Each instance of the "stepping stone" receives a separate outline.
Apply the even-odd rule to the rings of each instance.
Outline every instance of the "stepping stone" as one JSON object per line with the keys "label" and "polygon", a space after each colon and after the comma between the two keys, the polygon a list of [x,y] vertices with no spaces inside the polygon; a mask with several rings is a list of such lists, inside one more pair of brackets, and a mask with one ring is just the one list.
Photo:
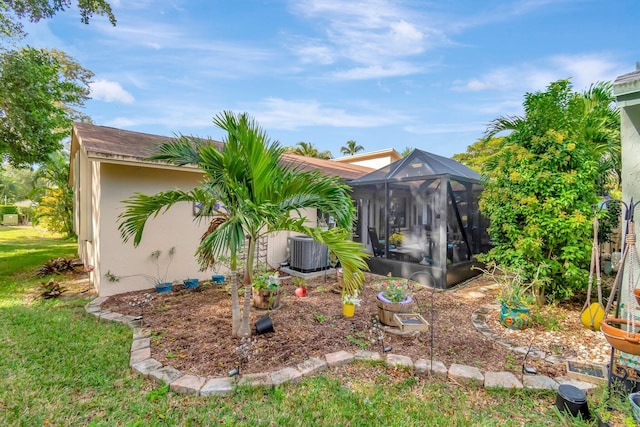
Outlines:
{"label": "stepping stone", "polygon": [[254,373],[252,374],[247,374],[242,376],[238,382],[238,386],[259,387],[272,387],[273,385],[270,373]]}
{"label": "stepping stone", "polygon": [[147,338],[151,337],[151,329],[147,328],[145,328],[135,327],[133,333],[133,339]]}
{"label": "stepping stone", "polygon": [[484,377],[480,370],[477,368],[465,365],[456,364],[452,364],[449,369],[448,373],[448,377],[459,383],[465,385],[475,385],[480,386],[484,384]]}
{"label": "stepping stone", "polygon": [[439,361],[433,361],[433,367],[431,367],[431,360],[419,359],[414,364],[416,374],[421,375],[427,375],[429,374],[437,378],[446,379],[448,371],[444,363]]}
{"label": "stepping stone", "polygon": [[523,378],[523,383],[525,388],[537,390],[557,390],[559,386],[557,382],[549,377],[542,375],[525,375]]}
{"label": "stepping stone", "polygon": [[316,358],[310,358],[298,364],[297,369],[301,372],[303,376],[308,376],[313,375],[327,369],[328,365],[326,361]]}
{"label": "stepping stone", "polygon": [[150,347],[151,338],[141,338],[139,339],[135,339],[132,341],[131,350],[132,354],[135,351],[146,348]]}
{"label": "stepping stone", "polygon": [[413,362],[411,358],[407,356],[395,354],[386,354],[386,362],[391,366],[397,367],[406,368],[413,370]]}
{"label": "stepping stone", "polygon": [[509,372],[485,372],[484,377],[484,388],[493,388],[516,389],[522,389],[523,385],[516,377],[513,373]]}
{"label": "stepping stone", "polygon": [[228,377],[220,377],[216,378],[210,379],[200,388],[200,396],[226,396],[232,394],[234,389],[235,382],[232,378]]}
{"label": "stepping stone", "polygon": [[151,358],[151,351],[150,347],[146,347],[138,350],[132,351],[130,357],[130,366],[132,366],[147,359]]}
{"label": "stepping stone", "polygon": [[302,373],[298,370],[294,368],[288,367],[271,373],[271,381],[274,386],[289,382],[294,383],[299,381],[302,377]]}
{"label": "stepping stone", "polygon": [[188,395],[199,395],[200,390],[205,383],[205,379],[201,377],[189,374],[187,374],[177,379],[170,384],[170,389],[175,392]]}
{"label": "stepping stone", "polygon": [[382,358],[379,352],[375,352],[363,350],[358,350],[355,354],[354,358],[357,360],[361,360],[376,361],[383,359]]}
{"label": "stepping stone", "polygon": [[326,358],[327,363],[330,367],[334,367],[343,365],[349,363],[354,359],[354,355],[348,352],[344,351],[337,351],[339,352],[330,353],[325,355],[325,360]]}
{"label": "stepping stone", "polygon": [[158,369],[154,370],[149,373],[149,378],[161,383],[171,384],[171,383],[184,375],[182,372],[170,366],[165,366]]}
{"label": "stepping stone", "polygon": [[132,367],[133,370],[147,379],[149,377],[149,373],[162,367],[162,363],[153,358],[149,358],[145,360],[135,364]]}

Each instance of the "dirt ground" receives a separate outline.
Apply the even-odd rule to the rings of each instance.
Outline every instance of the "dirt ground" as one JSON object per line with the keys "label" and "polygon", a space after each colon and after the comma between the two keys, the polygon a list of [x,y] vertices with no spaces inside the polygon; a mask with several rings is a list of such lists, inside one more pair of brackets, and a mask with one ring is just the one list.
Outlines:
{"label": "dirt ground", "polygon": [[[372,319],[377,315],[376,298],[378,291],[371,283],[379,276],[367,275],[361,304],[352,318],[343,318],[341,296],[335,292],[336,277],[332,275],[309,280],[307,297],[294,296],[295,287],[290,280],[284,280],[283,302],[280,308],[270,313],[274,329],[273,333],[257,334],[254,328],[251,342],[244,349],[249,358],[241,363],[242,373],[265,372],[296,365],[306,359],[341,350],[353,352],[362,349],[381,352],[384,347],[392,347],[391,353],[407,355],[414,360],[421,358],[442,361],[448,366],[452,363],[466,364],[487,371],[521,371],[523,357],[479,333],[472,324],[471,315],[477,308],[496,302],[497,289],[486,278],[478,277],[451,290],[434,292],[427,288],[417,290],[415,296],[420,313],[434,329],[407,336],[400,336],[387,332],[383,334],[383,343],[376,339],[377,334],[371,329]],[[152,357],[179,370],[207,377],[225,376],[238,365],[242,352],[240,339],[231,336],[231,299],[228,287],[202,282],[196,290],[184,289],[179,284],[171,293],[135,292],[110,297],[103,305],[103,309],[131,315],[142,315],[144,325],[152,330]],[[530,346],[543,352],[591,361],[598,359],[606,360],[609,348],[600,333],[594,333],[581,326],[579,319],[581,304],[570,304],[548,309],[539,316],[552,320],[524,331],[511,331],[499,325],[497,310],[490,313],[488,324],[492,330],[517,345]],[[539,373],[551,376],[564,375],[564,365],[555,365],[542,361],[528,360],[527,365],[535,367]],[[266,311],[251,309],[252,326]],[[150,301],[140,304],[146,298]]]}

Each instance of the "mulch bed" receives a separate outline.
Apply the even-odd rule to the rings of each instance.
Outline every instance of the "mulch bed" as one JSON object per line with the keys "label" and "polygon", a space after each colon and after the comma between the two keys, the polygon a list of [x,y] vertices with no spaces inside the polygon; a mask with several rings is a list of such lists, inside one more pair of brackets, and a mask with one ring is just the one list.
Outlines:
{"label": "mulch bed", "polygon": [[[335,275],[309,280],[307,296],[299,298],[294,295],[295,287],[290,281],[283,281],[283,305],[270,313],[275,332],[257,335],[254,331],[248,350],[249,358],[242,366],[242,373],[267,372],[298,364],[306,359],[341,350],[354,352],[360,349],[381,352],[383,347],[392,347],[391,353],[410,356],[414,361],[421,358],[442,361],[448,366],[453,363],[475,366],[484,371],[510,370],[519,373],[522,357],[480,334],[471,323],[471,313],[481,306],[494,303],[497,291],[486,278],[478,277],[452,290],[434,292],[426,287],[415,292],[420,314],[433,326],[433,341],[430,330],[406,336],[384,333],[384,344],[375,339],[376,335],[372,328],[372,319],[377,315],[376,298],[377,290],[370,283],[379,276],[367,274],[361,305],[357,307],[355,317],[343,318],[340,294],[333,292],[337,284]],[[227,286],[206,283],[193,290],[175,286],[173,292],[165,294],[139,291],[112,296],[103,305],[104,309],[131,315],[143,315],[144,325],[152,330],[152,356],[162,363],[193,374],[209,377],[225,376],[237,366],[241,339],[231,336],[231,299]],[[581,331],[575,331],[572,325],[554,333],[552,338],[582,346]],[[489,321],[497,333],[509,335],[508,339],[519,345],[524,345],[531,340],[524,334],[515,333]],[[538,362],[535,367],[542,374],[555,376],[564,374],[564,366]],[[251,308],[250,318],[251,326],[266,312]],[[571,323],[579,314],[579,308],[570,307],[566,316]],[[153,299],[144,308],[134,303],[144,298],[145,293]]]}

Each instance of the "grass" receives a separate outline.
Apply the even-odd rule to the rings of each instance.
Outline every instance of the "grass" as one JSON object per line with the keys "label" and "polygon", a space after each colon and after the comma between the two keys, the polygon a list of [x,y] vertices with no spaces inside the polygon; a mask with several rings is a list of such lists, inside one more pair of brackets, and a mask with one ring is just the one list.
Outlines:
{"label": "grass", "polygon": [[487,391],[481,388],[469,388],[413,376],[383,365],[363,362],[270,390],[240,388],[234,396],[223,398],[203,398],[184,396],[170,392],[167,387],[133,375],[128,366],[132,330],[119,324],[100,322],[84,312],[85,299],[62,299],[25,303],[25,297],[41,280],[32,276],[39,264],[51,258],[75,255],[75,244],[31,227],[0,228],[0,426],[68,426],[190,426],[213,425],[240,426],[308,425],[327,426],[508,426],[595,425],[562,417],[554,408],[554,394],[549,392],[511,391]]}

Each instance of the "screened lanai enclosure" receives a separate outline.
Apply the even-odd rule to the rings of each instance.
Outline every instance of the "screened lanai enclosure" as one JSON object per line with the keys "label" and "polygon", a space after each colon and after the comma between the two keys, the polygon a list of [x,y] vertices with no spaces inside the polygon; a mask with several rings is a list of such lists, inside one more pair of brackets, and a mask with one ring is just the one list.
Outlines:
{"label": "screened lanai enclosure", "polygon": [[[380,169],[349,182],[353,190],[352,197],[357,208],[357,221],[354,232],[354,240],[360,241],[372,255],[367,262],[373,273],[407,278],[418,271],[428,271],[436,283],[424,283],[439,288],[447,288],[479,273],[470,267],[478,263],[474,256],[490,249],[490,241],[486,230],[488,223],[481,216],[478,203],[483,188],[479,174],[454,160],[416,149],[406,157]],[[428,275],[417,275],[422,283]]]}

